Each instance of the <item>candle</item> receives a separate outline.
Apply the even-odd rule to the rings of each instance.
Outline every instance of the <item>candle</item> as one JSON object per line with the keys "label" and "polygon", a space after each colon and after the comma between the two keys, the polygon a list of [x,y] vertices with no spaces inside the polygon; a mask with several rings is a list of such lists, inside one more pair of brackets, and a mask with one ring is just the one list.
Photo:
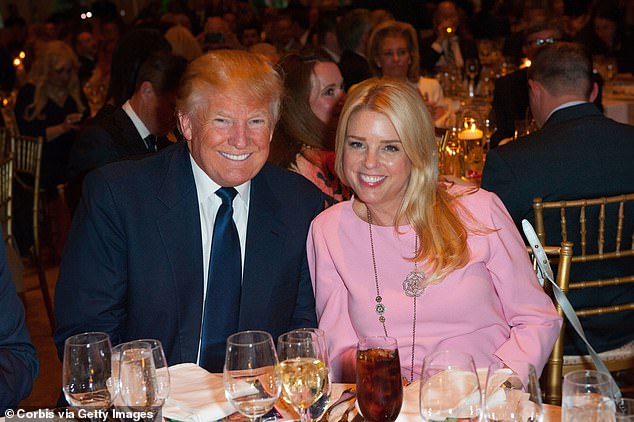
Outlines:
{"label": "candle", "polygon": [[482,139],[483,135],[483,131],[472,126],[472,127],[469,128],[462,131],[458,134],[458,138],[461,140],[465,141],[472,140],[477,140]]}

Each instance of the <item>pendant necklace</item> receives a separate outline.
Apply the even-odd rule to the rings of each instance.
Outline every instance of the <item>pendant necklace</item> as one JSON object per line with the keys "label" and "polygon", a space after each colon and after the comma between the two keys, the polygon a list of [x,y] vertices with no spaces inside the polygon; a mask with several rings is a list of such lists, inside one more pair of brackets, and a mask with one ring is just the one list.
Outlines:
{"label": "pendant necklace", "polygon": [[[415,355],[416,325],[416,312],[417,298],[423,294],[426,288],[430,284],[427,280],[424,272],[418,270],[416,261],[414,261],[414,270],[408,273],[402,285],[405,295],[413,298],[413,313],[412,336],[411,364],[410,371],[410,384],[413,380]],[[385,323],[386,319],[384,315],[386,308],[382,301],[379,284],[372,230],[372,217],[370,211],[366,204],[371,250],[371,253],[374,275],[376,291],[376,299],[375,311],[379,316],[378,320],[382,325],[386,337],[388,337],[388,331]],[[415,256],[418,249],[418,236],[416,233],[415,238]]]}

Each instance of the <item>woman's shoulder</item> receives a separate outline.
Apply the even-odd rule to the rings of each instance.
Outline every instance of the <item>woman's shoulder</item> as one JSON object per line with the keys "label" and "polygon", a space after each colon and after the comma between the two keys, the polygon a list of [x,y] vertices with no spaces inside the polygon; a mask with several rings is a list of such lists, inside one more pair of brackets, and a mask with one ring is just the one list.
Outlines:
{"label": "woman's shoulder", "polygon": [[499,200],[496,194],[466,182],[461,182],[449,180],[442,182],[443,186],[452,197],[471,212],[482,209],[483,210],[490,209],[492,203],[499,201]]}
{"label": "woman's shoulder", "polygon": [[352,208],[352,200],[342,201],[327,208],[315,217],[313,221],[313,226],[326,230],[330,228],[339,226],[342,223],[348,223],[353,221],[357,217]]}

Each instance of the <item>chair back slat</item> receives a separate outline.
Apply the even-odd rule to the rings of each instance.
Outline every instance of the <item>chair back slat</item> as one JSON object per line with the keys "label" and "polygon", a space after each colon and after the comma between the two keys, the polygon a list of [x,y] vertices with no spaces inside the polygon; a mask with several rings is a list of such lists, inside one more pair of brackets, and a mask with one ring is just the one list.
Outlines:
{"label": "chair back slat", "polygon": [[564,207],[561,207],[560,213],[560,217],[561,233],[562,241],[567,241],[567,222],[566,218],[565,209]]}
{"label": "chair back slat", "polygon": [[[580,209],[580,215],[579,219],[580,223],[580,243],[582,251],[582,255],[586,255],[587,239],[587,229],[586,222],[587,224],[586,213],[586,209],[584,205]],[[560,213],[565,214],[565,209],[563,206]]]}
{"label": "chair back slat", "polygon": [[620,201],[619,205],[618,216],[617,227],[616,240],[615,251],[620,253],[623,231],[624,211],[624,207],[625,203]]}
{"label": "chair back slat", "polygon": [[0,219],[5,242],[12,239],[12,208],[13,174],[13,161],[11,157],[8,157],[0,161]]}

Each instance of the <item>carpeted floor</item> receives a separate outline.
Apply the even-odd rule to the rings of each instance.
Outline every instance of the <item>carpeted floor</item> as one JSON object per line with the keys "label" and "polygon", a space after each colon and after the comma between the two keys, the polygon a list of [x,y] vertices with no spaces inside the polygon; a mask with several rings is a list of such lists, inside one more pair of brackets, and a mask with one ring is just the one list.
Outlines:
{"label": "carpeted floor", "polygon": [[[38,408],[55,407],[61,390],[61,363],[58,358],[39,285],[37,274],[33,269],[27,266],[24,277],[26,292],[26,320],[40,363],[40,372],[30,395],[20,403],[20,407],[27,408]],[[54,287],[58,272],[58,267],[50,267],[46,272],[51,297],[54,293]]]}

